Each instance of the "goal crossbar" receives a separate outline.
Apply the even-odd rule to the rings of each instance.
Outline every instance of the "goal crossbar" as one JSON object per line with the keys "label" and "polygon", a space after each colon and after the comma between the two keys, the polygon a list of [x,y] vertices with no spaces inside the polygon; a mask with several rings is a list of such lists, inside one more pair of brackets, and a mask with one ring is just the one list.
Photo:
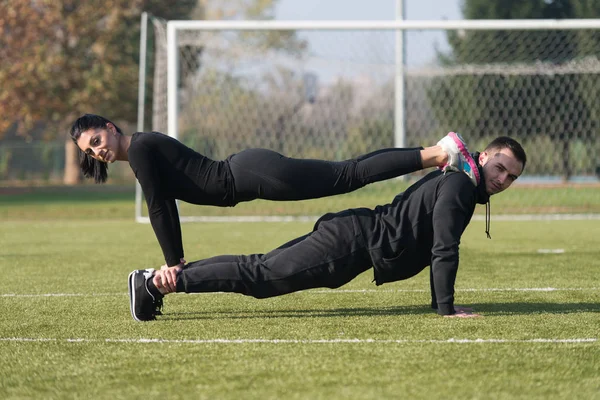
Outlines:
{"label": "goal crossbar", "polygon": [[363,29],[384,30],[458,30],[462,29],[469,30],[539,30],[596,29],[600,28],[600,19],[520,19],[506,20],[491,19],[487,20],[399,20],[365,21],[360,20],[350,21],[226,21],[176,20],[168,21],[168,30],[192,29],[197,30],[225,30],[229,29],[240,30],[345,30]]}

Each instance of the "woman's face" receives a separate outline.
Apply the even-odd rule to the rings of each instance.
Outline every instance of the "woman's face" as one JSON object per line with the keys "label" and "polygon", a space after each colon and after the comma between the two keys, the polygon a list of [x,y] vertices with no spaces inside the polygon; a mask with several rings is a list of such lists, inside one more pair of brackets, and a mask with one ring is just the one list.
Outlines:
{"label": "woman's face", "polygon": [[119,139],[120,135],[116,130],[115,126],[110,123],[108,123],[106,128],[95,128],[82,132],[77,142],[78,147],[85,153],[102,162],[111,163],[115,161],[120,151],[120,143]]}

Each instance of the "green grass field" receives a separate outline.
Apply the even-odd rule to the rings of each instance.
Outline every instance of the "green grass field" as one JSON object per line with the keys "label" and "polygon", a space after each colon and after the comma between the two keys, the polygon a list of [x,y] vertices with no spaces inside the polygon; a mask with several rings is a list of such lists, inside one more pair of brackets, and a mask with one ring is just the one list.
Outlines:
{"label": "green grass field", "polygon": [[[598,221],[549,221],[509,222],[492,220],[492,241],[485,237],[483,222],[473,221],[463,238],[456,296],[458,305],[470,305],[484,317],[476,319],[450,319],[437,316],[429,308],[428,275],[424,273],[410,280],[376,287],[369,271],[339,290],[312,290],[262,301],[234,294],[173,295],[165,299],[165,315],[150,323],[137,323],[130,317],[126,278],[131,269],[158,267],[163,259],[150,225],[133,223],[131,192],[106,194],[76,190],[62,195],[45,192],[0,196],[0,353],[2,357],[0,399],[79,398],[108,399],[399,399],[600,399],[600,254]],[[183,224],[187,260],[194,260],[217,254],[263,252],[312,229],[310,223],[207,223]],[[541,254],[538,249],[564,249],[563,254]]]}

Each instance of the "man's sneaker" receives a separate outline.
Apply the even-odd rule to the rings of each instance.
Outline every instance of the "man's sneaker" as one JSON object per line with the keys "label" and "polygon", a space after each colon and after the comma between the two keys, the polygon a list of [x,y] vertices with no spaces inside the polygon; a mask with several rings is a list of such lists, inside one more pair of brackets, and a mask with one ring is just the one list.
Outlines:
{"label": "man's sneaker", "polygon": [[130,302],[130,306],[132,317],[137,321],[148,321],[156,319],[157,311],[160,313],[160,307],[162,307],[162,298],[156,298],[151,293],[148,287],[148,281],[153,278],[154,269],[148,269],[144,270],[135,270],[130,273],[128,278],[128,282]]}
{"label": "man's sneaker", "polygon": [[478,186],[480,179],[480,175],[475,161],[470,154],[466,146],[465,142],[459,134],[454,132],[449,132],[445,137],[438,141],[437,145],[441,146],[448,156],[448,162],[441,168],[444,172],[449,171],[462,171],[467,175],[475,186]]}

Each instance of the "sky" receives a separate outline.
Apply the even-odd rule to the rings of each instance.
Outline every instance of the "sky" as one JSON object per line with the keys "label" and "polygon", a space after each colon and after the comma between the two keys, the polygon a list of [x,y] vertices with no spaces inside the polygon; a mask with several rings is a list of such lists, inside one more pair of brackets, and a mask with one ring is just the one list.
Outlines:
{"label": "sky", "polygon": [[[275,12],[278,20],[391,20],[395,19],[396,6],[397,0],[278,0]],[[447,19],[462,19],[459,0],[404,0],[405,12],[405,19],[428,19],[432,20]]]}
{"label": "sky", "polygon": [[[453,20],[462,19],[461,6],[462,0],[306,0],[278,0],[275,11],[275,19],[281,20],[396,20],[396,6],[403,1],[404,5],[404,19],[413,20]],[[409,32],[406,41],[406,65],[421,65],[429,63],[435,56],[435,44],[442,50],[448,48],[444,33],[440,31],[430,31],[418,33],[418,38]],[[315,47],[317,53],[331,52],[332,49],[318,49],[317,39],[311,40],[309,35],[309,40]],[[380,49],[380,53],[390,52],[389,49]]]}

